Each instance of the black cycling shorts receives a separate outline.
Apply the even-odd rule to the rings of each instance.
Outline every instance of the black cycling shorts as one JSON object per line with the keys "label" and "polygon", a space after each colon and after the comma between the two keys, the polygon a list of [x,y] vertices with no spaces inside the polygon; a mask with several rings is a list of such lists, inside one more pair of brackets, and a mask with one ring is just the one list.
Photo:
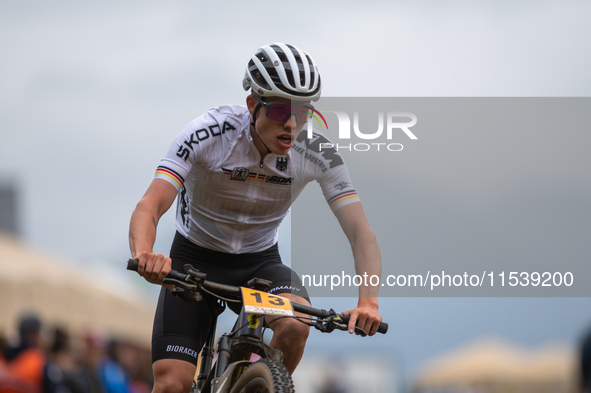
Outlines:
{"label": "black cycling shorts", "polygon": [[[245,286],[248,281],[255,277],[273,281],[268,293],[291,293],[309,300],[307,292],[296,273],[282,263],[277,244],[264,251],[244,254],[231,254],[210,250],[196,245],[177,232],[171,248],[172,268],[182,273],[184,264],[191,264],[198,270],[207,274],[207,280],[234,286]],[[207,337],[213,314],[210,304],[214,304],[210,296],[203,292],[204,299],[198,302],[186,302],[172,295],[170,291],[162,288],[159,298],[155,315],[152,339],[152,362],[162,359],[180,359],[197,364],[197,357]]]}

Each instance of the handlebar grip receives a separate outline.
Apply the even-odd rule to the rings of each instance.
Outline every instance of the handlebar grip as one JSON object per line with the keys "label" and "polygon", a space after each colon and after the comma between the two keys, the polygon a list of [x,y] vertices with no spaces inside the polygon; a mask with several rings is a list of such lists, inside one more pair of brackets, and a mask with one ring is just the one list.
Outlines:
{"label": "handlebar grip", "polygon": [[[384,334],[387,333],[388,329],[388,324],[384,322],[381,322],[378,328],[377,332],[380,333]],[[348,324],[350,317],[350,315],[346,314],[339,314],[345,323]]]}
{"label": "handlebar grip", "polygon": [[139,265],[139,261],[135,259],[129,259],[127,263],[127,270],[135,271],[137,272]]}
{"label": "handlebar grip", "polygon": [[[174,279],[182,281],[184,281],[187,279],[188,275],[179,272],[172,269],[166,277],[167,278]],[[136,271],[137,273],[139,265],[139,261],[135,259],[129,259],[128,262],[127,266],[127,270]]]}

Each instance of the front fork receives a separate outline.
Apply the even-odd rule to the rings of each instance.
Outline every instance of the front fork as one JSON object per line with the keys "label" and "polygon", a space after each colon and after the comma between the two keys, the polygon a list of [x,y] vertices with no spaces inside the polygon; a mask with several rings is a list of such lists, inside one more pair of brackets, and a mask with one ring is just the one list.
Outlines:
{"label": "front fork", "polygon": [[201,352],[201,359],[198,377],[194,382],[190,393],[202,393],[211,370],[214,356],[214,345],[218,316],[224,311],[226,307],[224,303],[217,301],[213,309],[214,313],[210,326],[210,330],[207,337],[206,342]]}
{"label": "front fork", "polygon": [[263,341],[264,315],[245,313],[242,309],[233,328],[233,334],[225,334],[220,337],[217,348],[217,360],[213,371],[212,366],[214,355],[215,328],[217,324],[217,314],[211,324],[212,329],[209,333],[201,355],[201,362],[198,376],[190,393],[203,393],[207,391],[214,393],[223,393],[229,391],[232,385],[246,368],[251,364],[250,357],[253,352],[262,357],[268,357],[280,362],[282,358],[281,351],[268,347]]}

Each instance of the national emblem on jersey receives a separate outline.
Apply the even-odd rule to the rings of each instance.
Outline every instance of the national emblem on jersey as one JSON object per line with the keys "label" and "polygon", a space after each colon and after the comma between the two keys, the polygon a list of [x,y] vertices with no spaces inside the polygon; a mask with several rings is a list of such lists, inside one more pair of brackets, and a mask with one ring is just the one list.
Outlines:
{"label": "national emblem on jersey", "polygon": [[286,157],[278,157],[276,163],[276,168],[277,170],[282,172],[287,170],[287,166],[288,160]]}
{"label": "national emblem on jersey", "polygon": [[241,181],[243,182],[247,180],[261,182],[265,181],[265,174],[258,174],[255,172],[251,172],[248,168],[242,167],[235,167],[232,169],[221,167],[223,173],[227,176],[229,180]]}
{"label": "national emblem on jersey", "polygon": [[247,180],[249,173],[249,169],[248,169],[244,167],[235,167],[231,172],[230,176],[230,180],[245,181]]}

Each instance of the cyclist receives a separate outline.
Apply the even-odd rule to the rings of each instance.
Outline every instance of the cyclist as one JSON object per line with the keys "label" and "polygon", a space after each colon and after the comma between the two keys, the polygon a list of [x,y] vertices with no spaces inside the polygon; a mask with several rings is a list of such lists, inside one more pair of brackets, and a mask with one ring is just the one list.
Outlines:
{"label": "cyclist", "polygon": [[[179,271],[187,262],[206,273],[208,280],[234,285],[243,285],[254,276],[274,282],[269,292],[309,305],[307,293],[298,276],[280,261],[277,244],[277,229],[294,199],[311,180],[318,181],[329,204],[351,244],[357,272],[381,275],[381,259],[375,236],[368,223],[343,161],[336,151],[314,148],[322,137],[317,134],[310,140],[302,130],[309,117],[310,103],[320,98],[321,80],[315,63],[307,53],[291,45],[278,43],[261,47],[247,64],[243,84],[244,90],[250,90],[245,106],[231,105],[214,108],[187,125],[177,137],[158,167],[154,179],[133,213],[130,225],[130,246],[133,257],[139,260],[138,273],[151,283],[160,284],[171,268]],[[185,303],[163,288],[159,298],[153,330],[152,355],[156,392],[186,392],[190,389],[198,354],[206,338],[212,311],[207,301]],[[274,332],[270,345],[283,351],[286,368],[292,373],[302,357],[309,327],[291,318],[273,320],[268,317],[267,321]],[[360,287],[359,305],[350,312],[349,332],[353,332],[356,323],[371,335],[376,333],[381,317],[378,311],[377,287]],[[152,253],[159,219],[171,206],[178,197],[176,225],[177,231],[169,257]]]}

